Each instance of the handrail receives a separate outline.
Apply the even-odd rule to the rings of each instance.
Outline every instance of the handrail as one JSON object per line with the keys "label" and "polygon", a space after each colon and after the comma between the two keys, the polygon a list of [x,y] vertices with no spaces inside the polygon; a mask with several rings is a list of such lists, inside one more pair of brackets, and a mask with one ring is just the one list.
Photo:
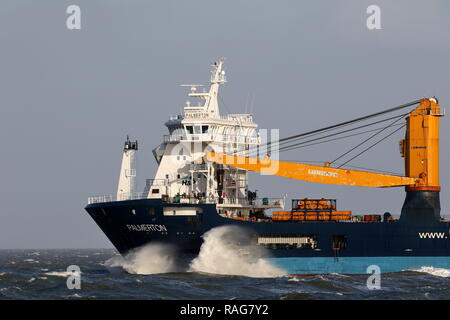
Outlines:
{"label": "handrail", "polygon": [[[222,203],[217,203],[222,205],[235,204],[249,205],[262,206],[275,206],[284,207],[285,198],[258,198],[251,201],[246,198],[222,198]],[[102,203],[122,201],[130,200],[134,200],[149,199],[147,192],[139,192],[137,193],[126,193],[122,194],[118,197],[111,195],[106,195],[94,196],[88,197],[88,204]],[[176,202],[173,198],[168,198],[167,203],[184,203],[188,204],[209,203],[206,198],[186,197],[180,196]],[[216,199],[211,203],[215,203]]]}
{"label": "handrail", "polygon": [[106,195],[94,196],[88,197],[88,204],[101,203],[112,202],[130,200],[135,200],[146,199],[148,198],[146,193],[144,192],[139,192],[137,193],[125,193],[120,195],[119,197],[111,195]]}

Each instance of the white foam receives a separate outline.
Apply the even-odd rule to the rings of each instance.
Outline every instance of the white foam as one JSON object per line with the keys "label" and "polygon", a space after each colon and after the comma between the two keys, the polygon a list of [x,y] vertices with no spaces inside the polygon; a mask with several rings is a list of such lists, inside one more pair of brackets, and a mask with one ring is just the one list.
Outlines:
{"label": "white foam", "polygon": [[114,256],[105,262],[105,266],[110,267],[121,267],[129,273],[145,275],[154,274],[167,273],[176,271],[175,258],[174,250],[170,245],[153,243],[146,245],[135,250],[128,254],[124,257],[120,256]]}
{"label": "white foam", "polygon": [[266,260],[261,257],[268,253],[260,247],[250,244],[249,238],[245,230],[239,227],[233,226],[222,226],[210,230],[203,236],[204,242],[201,247],[199,254],[190,264],[190,271],[227,275],[235,275],[264,278],[269,277],[278,277],[286,275],[284,271],[272,265]]}
{"label": "white foam", "polygon": [[48,272],[44,273],[44,275],[51,276],[68,277],[73,275],[77,276],[81,275],[77,272],[59,271],[51,271],[53,272]]}
{"label": "white foam", "polygon": [[450,269],[439,268],[435,268],[430,266],[424,266],[419,269],[414,270],[412,271],[422,272],[430,274],[434,276],[443,277],[448,278],[446,277],[450,277]]}
{"label": "white foam", "polygon": [[337,273],[332,273],[330,274],[334,276],[345,277],[349,277],[351,276],[343,274]]}

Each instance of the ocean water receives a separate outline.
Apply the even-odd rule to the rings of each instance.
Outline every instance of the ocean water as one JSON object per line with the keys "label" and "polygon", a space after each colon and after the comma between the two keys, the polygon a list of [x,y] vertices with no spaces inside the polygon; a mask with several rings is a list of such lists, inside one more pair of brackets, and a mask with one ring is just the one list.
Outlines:
{"label": "ocean water", "polygon": [[[369,290],[366,285],[367,275],[348,276],[342,275],[319,275],[304,277],[294,277],[278,274],[279,271],[257,259],[251,262],[235,261],[240,266],[233,266],[233,262],[226,263],[209,251],[202,252],[207,256],[185,257],[184,263],[177,264],[169,248],[162,246],[152,246],[123,259],[114,249],[29,250],[0,250],[0,299],[278,299],[445,299],[450,299],[450,270],[424,267],[418,270],[387,274],[381,274],[381,290]],[[77,265],[80,269],[81,289],[67,289],[67,279],[70,274],[66,268],[71,265]]]}

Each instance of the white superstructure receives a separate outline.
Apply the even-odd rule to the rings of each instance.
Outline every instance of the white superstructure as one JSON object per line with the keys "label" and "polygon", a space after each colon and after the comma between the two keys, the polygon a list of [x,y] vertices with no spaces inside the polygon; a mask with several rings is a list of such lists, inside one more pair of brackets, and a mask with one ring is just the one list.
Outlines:
{"label": "white superstructure", "polygon": [[[215,203],[228,214],[236,213],[242,216],[245,212],[241,208],[250,208],[256,206],[255,193],[250,192],[248,188],[248,176],[247,171],[206,162],[204,158],[206,152],[214,150],[221,152],[245,155],[260,143],[257,126],[251,114],[229,114],[225,116],[220,114],[218,100],[219,86],[227,82],[223,68],[223,59],[212,65],[211,83],[209,91],[197,92],[199,85],[184,85],[191,87],[188,96],[199,100],[197,106],[192,106],[191,102],[187,101],[182,114],[170,118],[165,124],[169,131],[169,135],[164,136],[164,142],[152,151],[159,166],[155,179],[147,181],[148,198],[162,198],[169,202],[194,203]],[[272,207],[266,200],[264,204],[259,206]],[[276,207],[282,204],[278,201]]]}

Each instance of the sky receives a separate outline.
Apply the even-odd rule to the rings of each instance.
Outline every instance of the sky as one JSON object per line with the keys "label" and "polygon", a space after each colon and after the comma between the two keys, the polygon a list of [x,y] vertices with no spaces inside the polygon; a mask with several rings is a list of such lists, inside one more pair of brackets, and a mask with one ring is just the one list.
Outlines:
{"label": "sky", "polygon": [[[278,128],[282,137],[314,129],[379,111],[424,97],[436,96],[444,108],[450,103],[450,1],[377,0],[329,1],[259,1],[91,0],[1,0],[0,5],[0,132],[4,145],[0,160],[0,248],[108,248],[113,246],[84,210],[89,195],[115,194],[117,186],[123,143],[126,135],[138,139],[138,182],[143,189],[145,178],[152,178],[157,170],[152,151],[167,133],[164,123],[170,115],[179,114],[187,99],[183,83],[209,84],[210,63],[224,56],[228,82],[221,89],[222,113],[241,113],[252,111],[260,128]],[[290,198],[318,197],[337,198],[339,209],[365,214],[389,212],[398,216],[404,197],[404,188],[373,189],[315,184],[252,174],[250,184],[259,194],[274,197],[287,193]],[[400,133],[354,161],[353,165],[402,172],[403,161],[398,152]],[[450,171],[446,164],[450,159],[450,122],[445,116],[441,122],[441,214],[450,216],[448,183]],[[305,149],[280,156],[282,160],[329,161],[353,145],[348,143],[340,146],[321,145],[313,150]],[[66,27],[67,7],[74,4],[81,8],[81,30],[70,30]],[[381,8],[381,30],[367,29],[367,7],[374,4]]]}

